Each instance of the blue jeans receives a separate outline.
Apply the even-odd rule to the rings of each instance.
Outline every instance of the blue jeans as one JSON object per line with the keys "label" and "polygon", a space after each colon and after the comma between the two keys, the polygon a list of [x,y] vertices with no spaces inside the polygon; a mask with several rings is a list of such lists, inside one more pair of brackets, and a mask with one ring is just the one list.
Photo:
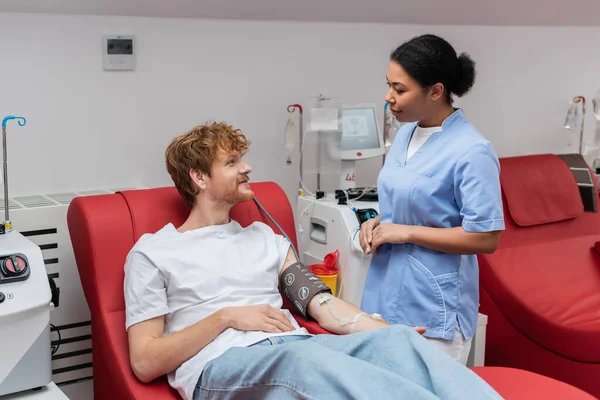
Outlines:
{"label": "blue jeans", "polygon": [[206,365],[194,393],[194,400],[207,399],[262,399],[266,400],[283,399],[325,399],[329,400],[368,399],[384,400],[395,399],[427,400],[432,399],[502,399],[491,387],[474,373],[439,350],[411,328],[399,324],[379,329],[347,335],[285,336],[270,338],[248,347],[232,348]]}

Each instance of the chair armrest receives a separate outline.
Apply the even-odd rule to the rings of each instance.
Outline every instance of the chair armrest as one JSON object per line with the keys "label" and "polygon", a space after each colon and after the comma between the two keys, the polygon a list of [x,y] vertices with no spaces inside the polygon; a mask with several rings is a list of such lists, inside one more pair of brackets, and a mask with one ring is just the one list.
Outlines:
{"label": "chair armrest", "polygon": [[312,320],[308,320],[303,317],[299,314],[293,313],[294,317],[300,326],[305,328],[309,333],[314,334],[335,334],[321,327],[316,321]]}
{"label": "chair armrest", "polygon": [[314,320],[309,320],[305,318],[300,314],[298,312],[284,295],[282,295],[283,303],[283,308],[289,310],[292,315],[301,327],[304,327],[309,333],[314,334],[335,334],[328,331],[323,328]]}

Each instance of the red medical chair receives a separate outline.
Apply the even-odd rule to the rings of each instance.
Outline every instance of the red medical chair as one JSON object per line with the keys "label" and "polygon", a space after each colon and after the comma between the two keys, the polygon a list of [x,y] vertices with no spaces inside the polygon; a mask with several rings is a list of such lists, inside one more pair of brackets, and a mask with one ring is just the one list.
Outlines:
{"label": "red medical chair", "polygon": [[593,187],[579,187],[576,173],[586,173],[585,168],[571,168],[560,156],[551,154],[500,158],[505,228],[497,251],[479,256],[480,278],[480,311],[488,317],[485,361],[490,365],[523,369],[566,382],[600,398],[600,256],[595,249],[596,242],[600,241],[600,212],[585,211],[583,199],[586,192],[593,196],[591,204],[600,204],[597,183],[592,179]]}
{"label": "red medical chair", "polygon": [[[125,308],[123,288],[125,258],[129,251],[142,234],[157,231],[170,221],[177,227],[186,219],[188,211],[174,187],[126,191],[115,194],[81,197],[74,199],[69,207],[67,221],[82,285],[91,312],[92,328],[94,387],[94,400],[110,400],[114,398],[121,400],[148,399],[158,400],[179,399],[178,393],[169,387],[165,376],[147,385],[137,380],[130,367],[127,336],[125,328]],[[589,400],[594,399],[580,390],[555,380],[528,372],[514,369],[481,367],[473,369],[507,399],[556,399]],[[287,196],[277,184],[269,182],[251,184],[252,188],[260,202],[286,232],[296,246],[296,233],[293,214]],[[233,208],[230,217],[245,226],[254,221],[261,221],[277,229],[253,202],[249,201]],[[285,307],[291,309],[298,322],[313,334],[327,333],[314,322],[305,320],[284,302]]]}

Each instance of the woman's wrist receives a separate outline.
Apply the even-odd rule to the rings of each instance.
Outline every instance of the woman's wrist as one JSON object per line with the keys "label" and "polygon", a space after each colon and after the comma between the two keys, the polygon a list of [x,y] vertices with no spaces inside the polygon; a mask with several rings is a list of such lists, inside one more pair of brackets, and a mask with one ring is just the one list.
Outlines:
{"label": "woman's wrist", "polygon": [[374,228],[380,225],[381,221],[380,220],[380,216],[378,215],[373,219],[374,221]]}
{"label": "woman's wrist", "polygon": [[404,243],[413,243],[414,239],[414,234],[415,236],[414,230],[415,232],[415,227],[410,225],[405,225],[404,234]]}

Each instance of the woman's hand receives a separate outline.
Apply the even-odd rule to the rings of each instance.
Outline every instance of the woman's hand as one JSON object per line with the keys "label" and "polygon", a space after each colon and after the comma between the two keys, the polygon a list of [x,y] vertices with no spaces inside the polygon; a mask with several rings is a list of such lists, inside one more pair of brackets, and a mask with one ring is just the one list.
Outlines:
{"label": "woman's hand", "polygon": [[379,246],[385,243],[398,244],[407,243],[409,240],[409,233],[410,226],[390,223],[381,223],[372,231],[371,250],[373,254]]}
{"label": "woman's hand", "polygon": [[361,226],[359,236],[360,245],[363,250],[366,254],[371,254],[371,244],[373,235],[373,231],[380,223],[380,217],[378,216],[368,220],[362,223]]}

